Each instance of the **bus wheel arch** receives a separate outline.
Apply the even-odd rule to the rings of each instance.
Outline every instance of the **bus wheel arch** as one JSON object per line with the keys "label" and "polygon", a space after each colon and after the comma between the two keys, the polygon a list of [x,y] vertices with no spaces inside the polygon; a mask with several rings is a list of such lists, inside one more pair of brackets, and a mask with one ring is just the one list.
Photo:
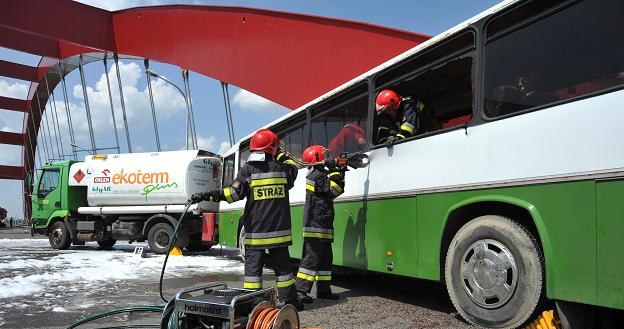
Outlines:
{"label": "bus wheel arch", "polygon": [[[542,238],[547,236],[541,217],[533,205],[522,200],[491,197],[486,196],[483,198],[466,200],[453,206],[447,214],[440,245],[440,254],[439,271],[441,280],[444,281],[444,261],[451,241],[456,234],[465,224],[478,217],[486,215],[497,215],[503,217],[510,218],[528,230],[537,240],[544,256],[544,260],[546,273],[549,273],[549,260],[551,253],[550,240]],[[549,284],[553,283],[548,281]]]}

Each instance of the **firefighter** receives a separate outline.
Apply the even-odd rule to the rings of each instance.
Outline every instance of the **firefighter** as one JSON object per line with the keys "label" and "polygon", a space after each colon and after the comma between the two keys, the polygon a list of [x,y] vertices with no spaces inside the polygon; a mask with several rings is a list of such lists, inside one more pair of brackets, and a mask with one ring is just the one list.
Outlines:
{"label": "firefighter", "polygon": [[402,97],[394,91],[390,89],[380,91],[376,98],[376,130],[377,134],[376,139],[376,144],[384,142],[386,147],[391,147],[396,141],[426,132],[434,130],[433,121],[423,102],[419,100],[408,97]]}
{"label": "firefighter", "polygon": [[[306,179],[306,197],[303,220],[303,235],[304,239],[303,252],[299,269],[297,275],[296,286],[297,292],[302,302],[311,304],[312,298],[308,295],[315,281],[317,286],[317,298],[337,300],[339,296],[331,292],[331,268],[333,260],[332,245],[334,234],[333,226],[334,216],[333,199],[342,194],[344,189],[344,172],[339,170],[336,166],[330,165],[331,161],[325,161],[324,147],[317,145],[306,148],[302,155],[303,161],[309,163],[320,162],[322,164],[311,166]],[[326,169],[322,162],[326,162],[331,169]]]}
{"label": "firefighter", "polygon": [[290,207],[288,191],[293,187],[298,171],[297,164],[283,152],[279,152],[280,141],[276,134],[267,129],[260,129],[251,138],[250,147],[251,153],[246,164],[240,170],[236,178],[231,185],[219,190],[204,193],[194,196],[193,201],[202,200],[220,201],[224,200],[230,203],[247,198],[243,219],[245,231],[245,274],[243,287],[250,289],[262,289],[262,272],[265,261],[265,249],[272,259],[276,278],[276,284],[280,302],[291,304],[300,310],[304,308],[297,297],[288,246],[292,244]]}

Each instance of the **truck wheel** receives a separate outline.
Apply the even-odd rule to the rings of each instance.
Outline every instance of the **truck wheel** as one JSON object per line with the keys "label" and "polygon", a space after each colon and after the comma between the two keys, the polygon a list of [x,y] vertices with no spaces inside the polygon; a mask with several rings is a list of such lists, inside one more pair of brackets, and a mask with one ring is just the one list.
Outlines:
{"label": "truck wheel", "polygon": [[69,248],[71,244],[71,239],[69,231],[66,226],[64,222],[60,221],[55,221],[52,225],[49,230],[49,242],[53,249],[65,250]]}
{"label": "truck wheel", "polygon": [[116,241],[115,239],[109,238],[110,239],[99,241],[97,241],[97,242],[100,247],[100,249],[110,249],[115,245]]}
{"label": "truck wheel", "polygon": [[544,297],[544,280],[543,257],[539,244],[535,238],[526,228],[507,218],[493,215],[486,215],[474,219],[461,227],[452,240],[448,249],[445,265],[445,279],[451,301],[461,316],[471,324],[491,328],[517,328],[534,317]]}
{"label": "truck wheel", "polygon": [[162,254],[166,253],[168,245],[173,236],[174,230],[172,226],[166,223],[157,223],[149,230],[148,237],[148,244],[153,252],[157,254]]}
{"label": "truck wheel", "polygon": [[241,257],[244,263],[245,260],[245,246],[244,242],[245,238],[245,228],[246,227],[242,226],[239,232],[238,241],[238,245],[240,257]]}

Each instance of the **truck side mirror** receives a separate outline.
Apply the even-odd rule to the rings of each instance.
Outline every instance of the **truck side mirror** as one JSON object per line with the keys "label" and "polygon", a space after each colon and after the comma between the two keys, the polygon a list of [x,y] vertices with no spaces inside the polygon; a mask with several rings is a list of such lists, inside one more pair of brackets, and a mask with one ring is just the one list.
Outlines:
{"label": "truck side mirror", "polygon": [[32,181],[32,177],[30,173],[29,172],[26,176],[25,185],[26,183],[26,188],[28,193],[32,193],[33,186]]}

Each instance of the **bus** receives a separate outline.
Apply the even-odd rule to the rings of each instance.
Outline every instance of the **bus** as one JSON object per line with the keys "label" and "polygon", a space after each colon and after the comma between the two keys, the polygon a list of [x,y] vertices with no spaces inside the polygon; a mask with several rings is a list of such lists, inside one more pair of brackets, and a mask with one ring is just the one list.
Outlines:
{"label": "bus", "polygon": [[[437,281],[445,285],[456,311],[469,323],[492,328],[516,328],[532,320],[548,302],[570,302],[618,310],[624,309],[624,127],[624,0],[522,0],[503,2],[363,74],[266,126],[277,133],[284,149],[298,156],[308,145],[333,145],[332,153],[365,152],[371,159],[368,168],[347,171],[345,193],[335,200],[334,265],[363,270]],[[421,100],[429,111],[432,129],[387,147],[378,140],[374,98],[384,88]],[[229,204],[221,202],[218,218],[219,240],[223,246],[241,246],[245,231],[240,222],[245,200]],[[302,216],[307,168],[301,168],[294,188],[290,192],[293,243],[290,256],[300,258],[302,245]],[[230,184],[250,153],[248,136],[237,142],[224,156],[224,185]]]}

